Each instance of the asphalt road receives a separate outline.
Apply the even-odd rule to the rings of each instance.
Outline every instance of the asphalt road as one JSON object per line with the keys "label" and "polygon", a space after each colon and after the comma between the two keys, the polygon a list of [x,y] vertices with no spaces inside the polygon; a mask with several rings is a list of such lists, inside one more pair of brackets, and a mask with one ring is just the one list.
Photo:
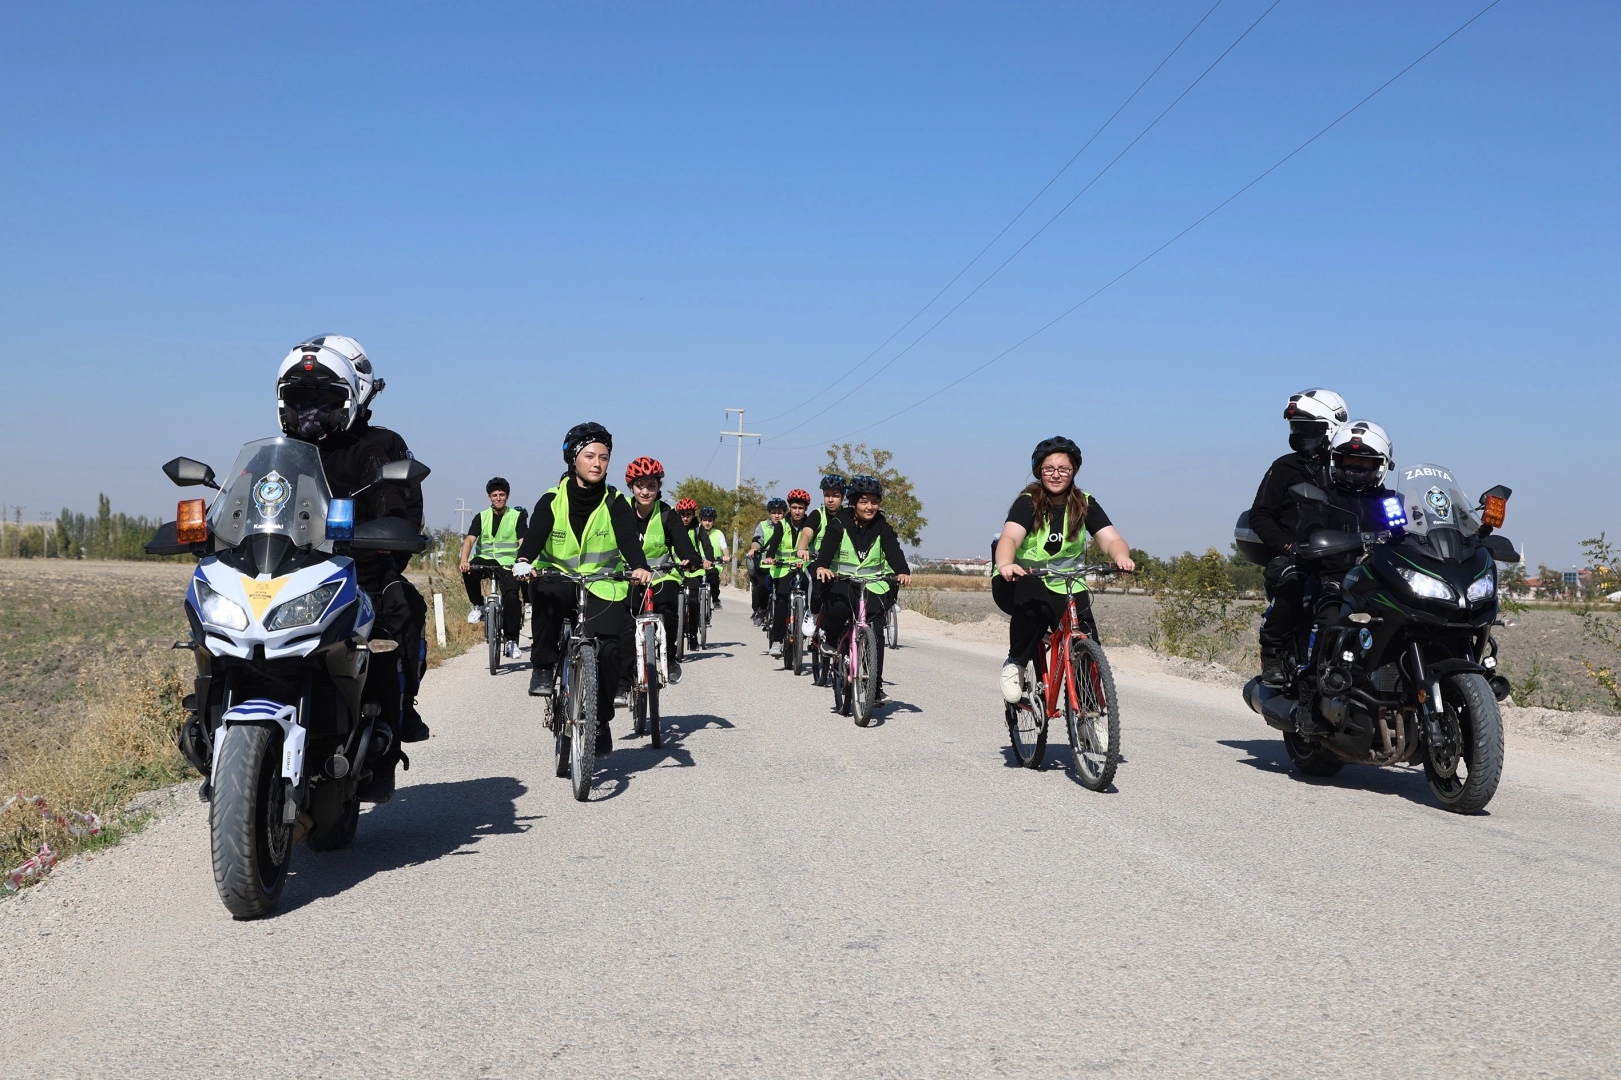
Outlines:
{"label": "asphalt road", "polygon": [[1466,819],[1436,810],[1418,771],[1347,769],[1331,781],[1301,781],[1288,772],[1280,741],[1227,688],[1120,670],[1125,756],[1114,793],[1089,793],[1056,767],[1037,773],[1010,767],[996,690],[995,646],[913,639],[889,659],[894,704],[866,731],[828,712],[830,695],[771,666],[736,600],[716,616],[719,645],[664,700],[673,734],[661,753],[621,736],[587,805],[550,774],[549,742],[519,666],[491,678],[472,654],[429,675],[422,709],[435,729],[392,803],[365,815],[349,851],[321,854],[300,847],[280,911],[264,921],[233,923],[217,901],[209,868],[206,811],[188,787],[148,832],[0,906],[9,1071],[16,1076],[1130,1076],[1595,1077],[1621,1073],[1616,772],[1575,752],[1515,743],[1491,813]]}

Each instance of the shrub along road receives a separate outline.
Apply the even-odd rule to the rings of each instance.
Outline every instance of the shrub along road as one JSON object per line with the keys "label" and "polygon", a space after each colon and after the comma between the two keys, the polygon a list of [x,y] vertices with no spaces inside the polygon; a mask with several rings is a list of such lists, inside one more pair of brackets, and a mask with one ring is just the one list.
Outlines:
{"label": "shrub along road", "polygon": [[521,665],[491,678],[476,653],[448,663],[426,681],[424,711],[435,729],[393,803],[364,815],[352,849],[323,855],[300,847],[280,911],[260,922],[232,923],[213,894],[205,811],[188,786],[161,821],[119,849],[62,867],[50,882],[0,906],[11,990],[0,1009],[18,1075],[392,1075],[907,1076],[1066,1075],[1598,1076],[1621,1056],[1621,940],[1612,930],[1621,890],[1615,835],[1621,795],[1615,771],[1570,751],[1512,742],[1503,785],[1488,815],[1462,819],[1434,808],[1418,771],[1349,769],[1330,782],[1294,779],[1277,740],[1226,688],[1120,670],[1126,757],[1113,794],[1088,793],[1056,768],[1037,773],[1010,767],[995,693],[996,647],[915,637],[889,660],[895,704],[867,731],[827,712],[829,695],[771,666],[735,598],[715,624],[720,641],[665,698],[672,736],[661,753],[621,736],[588,805],[550,775],[549,745]]}

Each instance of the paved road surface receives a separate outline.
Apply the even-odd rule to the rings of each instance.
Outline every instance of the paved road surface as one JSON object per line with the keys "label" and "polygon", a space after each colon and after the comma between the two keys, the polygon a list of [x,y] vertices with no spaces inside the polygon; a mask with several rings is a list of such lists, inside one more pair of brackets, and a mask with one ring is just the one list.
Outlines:
{"label": "paved road surface", "polygon": [[1348,769],[1332,782],[1303,782],[1288,773],[1280,742],[1225,689],[1142,672],[1120,672],[1126,754],[1115,794],[1088,793],[1062,772],[1010,768],[996,700],[994,647],[919,640],[891,655],[894,706],[868,731],[828,713],[828,695],[770,666],[735,600],[716,620],[721,642],[665,700],[674,734],[662,753],[622,739],[586,806],[549,774],[549,746],[520,668],[491,678],[472,654],[429,677],[424,710],[435,730],[394,802],[364,816],[352,849],[323,855],[299,848],[280,912],[260,922],[233,923],[218,904],[209,870],[205,810],[189,792],[146,834],[0,907],[7,976],[1,1011],[13,1076],[1347,1076],[1370,1077],[1597,1076],[1621,1073],[1616,784],[1575,754],[1515,747],[1490,815],[1463,819],[1434,809],[1418,772]]}

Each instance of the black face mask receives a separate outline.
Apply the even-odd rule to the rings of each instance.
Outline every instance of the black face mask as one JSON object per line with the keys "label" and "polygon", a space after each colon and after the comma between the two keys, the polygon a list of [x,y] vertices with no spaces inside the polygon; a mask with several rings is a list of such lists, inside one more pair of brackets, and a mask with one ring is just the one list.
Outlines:
{"label": "black face mask", "polygon": [[1296,452],[1311,455],[1318,455],[1326,442],[1325,434],[1305,434],[1292,432],[1289,437],[1288,442],[1291,449]]}

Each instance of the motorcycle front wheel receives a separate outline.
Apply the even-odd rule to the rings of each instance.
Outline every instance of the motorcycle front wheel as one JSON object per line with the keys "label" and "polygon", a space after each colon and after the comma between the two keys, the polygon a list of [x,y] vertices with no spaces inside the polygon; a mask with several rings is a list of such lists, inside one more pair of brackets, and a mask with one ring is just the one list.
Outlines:
{"label": "motorcycle front wheel", "polygon": [[1325,750],[1320,745],[1308,743],[1292,732],[1284,732],[1283,737],[1287,753],[1296,771],[1303,775],[1322,778],[1332,777],[1342,769],[1345,763]]}
{"label": "motorcycle front wheel", "polygon": [[1483,676],[1476,674],[1458,674],[1443,682],[1443,703],[1448,719],[1461,733],[1460,753],[1456,761],[1437,763],[1432,752],[1425,753],[1424,768],[1431,790],[1443,809],[1462,814],[1479,812],[1489,803],[1500,780],[1504,756],[1504,738],[1500,709],[1489,684]]}
{"label": "motorcycle front wheel", "polygon": [[281,774],[282,730],[265,725],[237,725],[224,729],[217,768],[211,776],[212,792],[209,812],[212,862],[218,894],[227,910],[237,919],[251,919],[269,913],[279,900],[290,863],[293,825],[283,822],[283,786]]}

